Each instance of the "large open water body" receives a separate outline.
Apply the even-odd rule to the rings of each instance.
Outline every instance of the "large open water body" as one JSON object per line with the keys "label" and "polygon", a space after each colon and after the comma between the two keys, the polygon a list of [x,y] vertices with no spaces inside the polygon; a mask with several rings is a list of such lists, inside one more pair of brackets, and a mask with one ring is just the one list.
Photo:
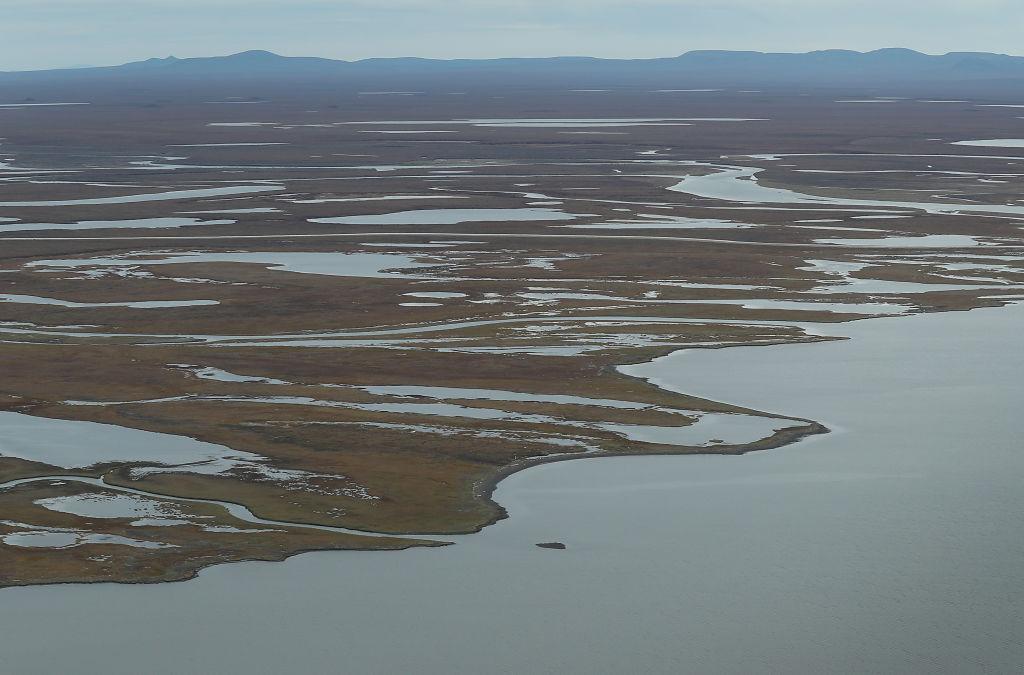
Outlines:
{"label": "large open water body", "polygon": [[[212,568],[190,583],[153,586],[68,586],[0,590],[0,671],[16,673],[411,673],[911,673],[1018,672],[1024,660],[1024,487],[1022,399],[1024,305],[1006,308],[869,320],[828,328],[853,337],[851,341],[683,352],[629,371],[673,389],[824,422],[836,431],[784,448],[738,457],[646,457],[579,460],[539,466],[504,480],[495,495],[512,517],[446,549],[385,553],[313,553],[279,564],[253,563]],[[567,551],[537,549],[535,542],[564,541]]]}

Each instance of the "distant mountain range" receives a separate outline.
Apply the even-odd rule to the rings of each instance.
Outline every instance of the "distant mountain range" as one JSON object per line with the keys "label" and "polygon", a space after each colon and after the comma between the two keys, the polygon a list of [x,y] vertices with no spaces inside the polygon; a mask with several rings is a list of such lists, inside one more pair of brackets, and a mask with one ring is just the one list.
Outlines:
{"label": "distant mountain range", "polygon": [[929,55],[907,49],[893,48],[867,52],[830,50],[801,53],[766,53],[750,51],[694,51],[670,58],[624,60],[578,57],[433,60],[418,58],[394,58],[345,61],[311,57],[287,57],[264,51],[249,51],[227,56],[192,58],[156,58],[117,66],[40,71],[0,72],[0,88],[18,84],[66,83],[109,85],[120,83],[169,84],[242,81],[327,81],[342,87],[374,84],[380,88],[449,86],[454,80],[467,86],[537,85],[582,88],[591,86],[710,87],[810,86],[829,87],[908,85],[943,88],[951,85],[1001,82],[1014,87],[1024,84],[1024,57],[974,52]]}

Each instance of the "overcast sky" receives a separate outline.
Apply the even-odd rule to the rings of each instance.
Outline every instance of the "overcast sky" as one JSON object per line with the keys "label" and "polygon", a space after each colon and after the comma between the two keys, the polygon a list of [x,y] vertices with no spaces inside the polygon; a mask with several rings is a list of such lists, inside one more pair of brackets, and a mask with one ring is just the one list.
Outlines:
{"label": "overcast sky", "polygon": [[0,0],[0,70],[112,64],[171,54],[181,57],[232,53],[249,49],[266,49],[289,55],[311,55],[354,60],[373,56],[476,57],[571,55],[618,57],[670,56],[694,49],[749,49],[767,51],[804,51],[826,48],[872,49],[891,46],[911,47],[928,53],[968,50],[1023,54],[1024,0]]}

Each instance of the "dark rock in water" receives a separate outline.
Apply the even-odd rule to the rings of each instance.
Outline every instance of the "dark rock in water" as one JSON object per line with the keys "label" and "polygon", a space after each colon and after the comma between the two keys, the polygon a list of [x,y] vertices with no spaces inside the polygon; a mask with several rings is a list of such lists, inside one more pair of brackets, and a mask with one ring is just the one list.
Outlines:
{"label": "dark rock in water", "polygon": [[564,543],[558,542],[548,542],[546,543],[539,543],[535,545],[538,547],[548,549],[564,550],[568,547]]}

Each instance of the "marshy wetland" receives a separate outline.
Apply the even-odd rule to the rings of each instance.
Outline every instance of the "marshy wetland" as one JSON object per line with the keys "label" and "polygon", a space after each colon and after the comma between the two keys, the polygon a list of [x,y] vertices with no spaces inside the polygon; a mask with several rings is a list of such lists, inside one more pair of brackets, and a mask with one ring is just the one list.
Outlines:
{"label": "marshy wetland", "polygon": [[[9,106],[0,115],[0,586],[184,581],[213,565],[331,551],[271,567],[225,566],[185,586],[197,588],[312,566],[361,574],[426,560],[491,565],[493,555],[596,557],[629,527],[627,517],[669,519],[698,547],[719,535],[695,527],[728,493],[734,514],[777,477],[817,486],[842,485],[842,499],[866,499],[883,482],[879,442],[899,438],[891,481],[904,481],[928,460],[928,421],[913,411],[843,410],[869,394],[919,391],[896,377],[886,344],[911,355],[917,342],[953,357],[966,331],[993,331],[960,358],[975,365],[935,407],[961,422],[937,452],[958,454],[978,486],[1011,470],[1014,458],[986,454],[1012,436],[988,423],[1003,399],[979,396],[977,374],[997,361],[1005,381],[992,391],[1008,397],[1022,366],[1009,342],[1024,293],[1024,157],[1013,143],[969,140],[1011,138],[1021,124],[1012,110],[983,100],[937,105],[911,98],[877,106],[843,105],[836,96],[722,92],[552,92],[380,95],[309,90],[239,106],[181,98],[152,105],[106,99],[89,105]],[[878,356],[867,371],[835,366],[862,348]],[[633,467],[653,467],[669,487],[652,488],[649,474],[630,487]],[[786,518],[820,492],[771,503]],[[668,556],[684,553],[628,536],[619,540]],[[844,403],[829,408],[797,390],[805,388]],[[604,494],[624,509],[607,526]],[[163,592],[98,586],[88,594]],[[871,467],[843,468],[851,455],[871,458]],[[538,551],[542,542],[566,542],[566,551]],[[442,549],[377,554],[336,550]]]}

